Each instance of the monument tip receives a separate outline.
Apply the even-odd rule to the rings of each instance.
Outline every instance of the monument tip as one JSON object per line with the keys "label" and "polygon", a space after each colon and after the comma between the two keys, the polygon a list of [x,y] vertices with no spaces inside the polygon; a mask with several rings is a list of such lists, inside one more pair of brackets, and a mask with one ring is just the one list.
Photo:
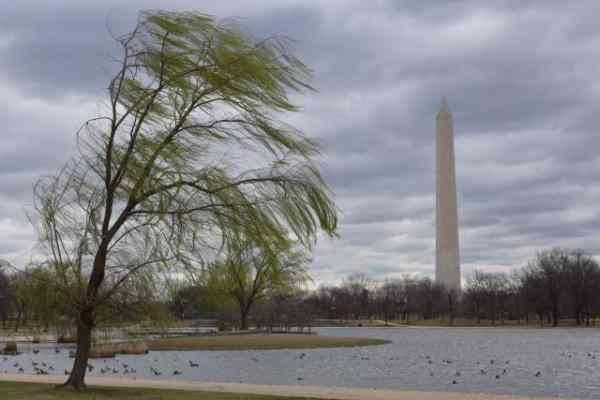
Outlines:
{"label": "monument tip", "polygon": [[448,99],[444,96],[441,101],[440,106],[439,112],[448,113],[450,112],[447,100]]}

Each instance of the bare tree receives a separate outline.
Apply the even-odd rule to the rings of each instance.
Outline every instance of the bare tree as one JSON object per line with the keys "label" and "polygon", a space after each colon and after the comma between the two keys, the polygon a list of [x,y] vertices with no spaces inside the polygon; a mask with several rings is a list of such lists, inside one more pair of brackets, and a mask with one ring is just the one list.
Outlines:
{"label": "bare tree", "polygon": [[530,292],[535,298],[538,310],[538,314],[543,313],[544,315],[540,315],[541,319],[546,315],[549,315],[552,322],[552,326],[557,326],[560,315],[559,309],[564,290],[563,273],[568,262],[569,257],[567,251],[556,248],[549,251],[540,252],[534,261],[529,264],[527,268],[527,283],[531,288]]}
{"label": "bare tree", "polygon": [[480,324],[483,315],[484,307],[484,302],[486,297],[485,282],[485,274],[479,270],[475,270],[471,276],[467,281],[464,300],[473,316],[476,318],[478,324]]}
{"label": "bare tree", "polygon": [[11,295],[9,278],[3,268],[1,260],[0,261],[0,318],[2,321],[2,327],[6,329],[6,322],[8,318],[11,309],[12,295]]}
{"label": "bare tree", "polygon": [[56,175],[40,180],[35,189],[35,205],[39,217],[40,237],[46,245],[59,281],[77,313],[77,349],[73,367],[66,384],[82,389],[98,309],[131,279],[151,281],[159,270],[197,267],[202,264],[197,255],[208,258],[242,237],[250,238],[258,246],[271,251],[289,240],[289,231],[304,246],[311,247],[319,230],[334,236],[337,222],[337,212],[325,184],[312,160],[318,153],[318,146],[303,134],[282,122],[278,114],[298,110],[287,97],[288,92],[309,89],[307,68],[287,50],[285,41],[275,38],[255,41],[230,24],[220,24],[203,14],[155,11],[142,13],[138,24],[132,32],[116,39],[122,50],[116,74],[109,84],[106,113],[86,122],[78,133],[79,155]]}
{"label": "bare tree", "polygon": [[572,313],[575,318],[577,325],[581,325],[585,319],[589,325],[591,305],[598,289],[600,289],[599,282],[600,268],[597,262],[591,257],[581,250],[575,250],[570,253],[564,272],[565,286],[569,296],[572,309]]}
{"label": "bare tree", "polygon": [[403,306],[404,306],[405,294],[403,282],[399,280],[385,280],[376,292],[376,300],[378,307],[377,307],[385,322],[387,324],[390,319],[397,318],[401,311]]}
{"label": "bare tree", "polygon": [[352,306],[354,317],[357,321],[361,316],[365,316],[370,319],[372,313],[373,291],[375,287],[375,282],[370,277],[363,273],[354,273],[345,278],[342,284],[342,289],[346,290],[352,302]]}

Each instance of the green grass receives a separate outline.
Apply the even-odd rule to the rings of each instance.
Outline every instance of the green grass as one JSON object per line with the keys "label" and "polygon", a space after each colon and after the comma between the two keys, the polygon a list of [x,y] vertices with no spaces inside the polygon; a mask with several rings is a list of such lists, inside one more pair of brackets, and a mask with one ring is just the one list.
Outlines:
{"label": "green grass", "polygon": [[315,335],[273,334],[255,334],[253,335],[232,335],[203,337],[183,337],[159,339],[147,341],[148,348],[153,351],[170,350],[258,350],[281,349],[305,349],[378,345],[388,343],[388,341],[378,339],[366,338],[332,337],[327,337]]}
{"label": "green grass", "polygon": [[133,388],[129,389],[96,387],[90,387],[84,392],[79,392],[67,389],[58,389],[51,385],[10,382],[0,382],[0,399],[5,400],[126,400],[293,400],[300,400],[297,398],[242,394],[234,394],[224,393],[145,389]]}

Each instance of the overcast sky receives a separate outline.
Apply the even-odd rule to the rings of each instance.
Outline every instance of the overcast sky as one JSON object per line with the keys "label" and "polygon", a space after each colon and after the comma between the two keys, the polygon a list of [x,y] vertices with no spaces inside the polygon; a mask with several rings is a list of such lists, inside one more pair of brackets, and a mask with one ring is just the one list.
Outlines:
{"label": "overcast sky", "polygon": [[291,118],[295,125],[321,141],[324,153],[320,163],[341,210],[340,240],[320,242],[314,258],[313,275],[318,282],[335,282],[354,272],[364,272],[378,279],[409,273],[432,275],[434,268],[434,169],[435,116],[442,95],[447,97],[454,117],[462,266],[465,277],[475,268],[504,272],[522,265],[539,250],[556,246],[581,248],[593,254],[600,254],[600,134],[596,122],[600,113],[600,26],[597,22],[600,6],[597,0],[570,2],[542,0],[538,1],[332,1],[219,1],[185,0],[19,1],[4,3],[0,15],[0,120],[2,124],[0,152],[0,257],[22,267],[35,251],[36,236],[25,214],[32,201],[32,186],[38,176],[54,171],[72,155],[77,127],[97,112],[110,76],[110,56],[116,55],[108,30],[121,34],[132,28],[139,10],[153,8],[196,10],[221,18],[237,17],[243,27],[257,36],[286,35],[296,39],[295,51],[313,70],[317,92],[298,98],[304,112]]}

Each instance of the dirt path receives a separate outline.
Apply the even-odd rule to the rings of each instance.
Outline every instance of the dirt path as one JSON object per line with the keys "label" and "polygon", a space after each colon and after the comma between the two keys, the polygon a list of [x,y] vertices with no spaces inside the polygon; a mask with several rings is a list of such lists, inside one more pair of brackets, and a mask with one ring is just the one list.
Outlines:
{"label": "dirt path", "polygon": [[[399,390],[340,387],[285,385],[265,385],[234,383],[146,380],[138,380],[115,378],[89,377],[85,381],[92,386],[148,388],[174,390],[223,392],[268,395],[276,395],[294,397],[309,397],[317,399],[356,400],[524,400],[529,399],[534,400],[549,399],[556,400],[560,398],[548,398],[521,396],[443,392],[434,392]],[[8,374],[0,375],[0,380],[17,382],[58,384],[64,382],[65,378],[61,376],[14,375]]]}

